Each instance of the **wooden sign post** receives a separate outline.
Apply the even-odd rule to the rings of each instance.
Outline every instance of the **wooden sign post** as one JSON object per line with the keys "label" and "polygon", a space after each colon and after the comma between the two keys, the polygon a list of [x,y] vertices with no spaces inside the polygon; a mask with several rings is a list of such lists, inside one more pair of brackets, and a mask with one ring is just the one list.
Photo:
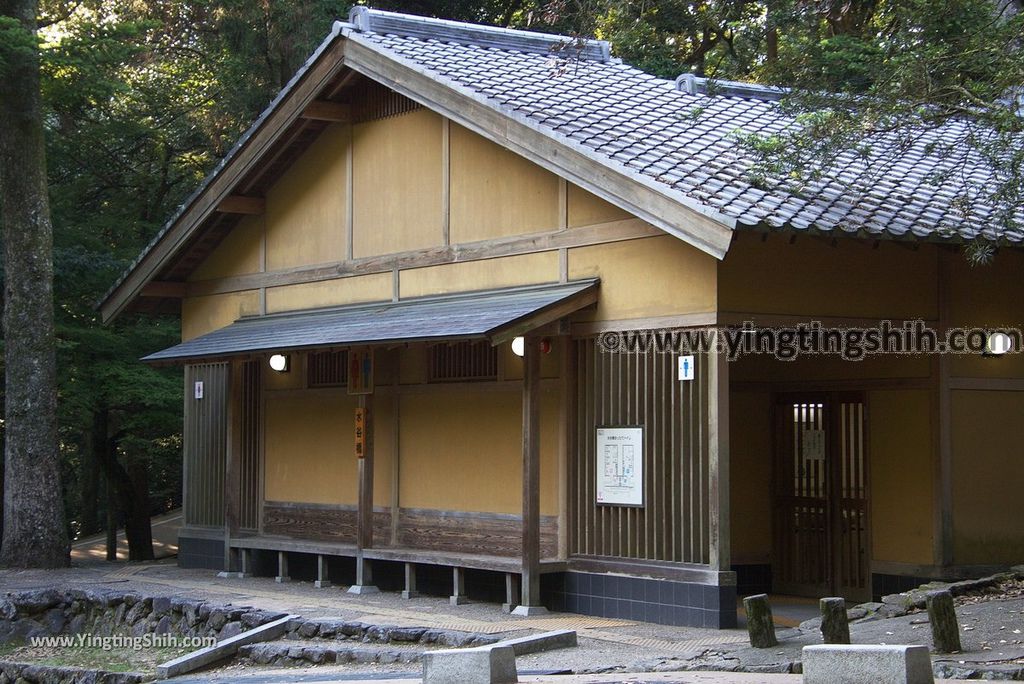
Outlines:
{"label": "wooden sign post", "polygon": [[349,593],[374,593],[379,591],[373,584],[370,561],[363,556],[363,550],[373,546],[373,417],[372,413],[373,387],[373,348],[349,351],[348,393],[358,395],[358,404],[354,416],[354,450],[358,465],[358,491],[356,541],[357,548],[356,583],[349,589]]}

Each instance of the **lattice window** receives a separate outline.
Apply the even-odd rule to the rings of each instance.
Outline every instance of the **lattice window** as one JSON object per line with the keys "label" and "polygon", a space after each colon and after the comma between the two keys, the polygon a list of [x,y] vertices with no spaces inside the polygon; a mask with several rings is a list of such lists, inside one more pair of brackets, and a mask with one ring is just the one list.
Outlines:
{"label": "lattice window", "polygon": [[331,387],[348,385],[348,351],[312,352],[308,354],[307,363],[308,387]]}
{"label": "lattice window", "polygon": [[497,380],[498,355],[497,349],[488,342],[471,342],[467,341],[450,344],[441,344],[433,346],[430,351],[429,378],[430,382],[480,380]]}

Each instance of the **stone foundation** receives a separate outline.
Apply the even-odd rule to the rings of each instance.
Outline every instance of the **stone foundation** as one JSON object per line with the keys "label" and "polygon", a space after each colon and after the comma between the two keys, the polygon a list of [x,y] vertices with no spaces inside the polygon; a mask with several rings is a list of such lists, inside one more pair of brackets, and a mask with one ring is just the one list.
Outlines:
{"label": "stone foundation", "polygon": [[145,595],[130,591],[69,589],[61,591],[49,589],[9,594],[0,601],[0,644],[23,643],[34,637],[85,634],[100,636],[121,635],[139,637],[147,634],[226,638],[279,618],[284,614],[174,597]]}

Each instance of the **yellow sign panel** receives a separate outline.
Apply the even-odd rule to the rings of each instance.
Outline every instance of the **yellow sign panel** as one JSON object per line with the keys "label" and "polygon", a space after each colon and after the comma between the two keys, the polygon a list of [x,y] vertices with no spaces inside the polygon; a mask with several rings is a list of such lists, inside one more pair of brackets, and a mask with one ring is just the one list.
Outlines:
{"label": "yellow sign panel", "polygon": [[361,459],[365,457],[366,449],[366,408],[355,408],[355,447],[356,457]]}

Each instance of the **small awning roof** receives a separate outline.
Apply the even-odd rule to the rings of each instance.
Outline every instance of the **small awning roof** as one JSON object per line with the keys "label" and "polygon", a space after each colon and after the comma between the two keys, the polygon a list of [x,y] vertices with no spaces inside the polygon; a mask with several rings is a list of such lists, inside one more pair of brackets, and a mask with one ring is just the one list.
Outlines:
{"label": "small awning roof", "polygon": [[596,301],[598,280],[592,279],[568,283],[416,298],[392,302],[384,302],[244,318],[226,327],[144,357],[144,362],[180,362],[263,352],[399,342],[485,339],[497,344],[563,317]]}

